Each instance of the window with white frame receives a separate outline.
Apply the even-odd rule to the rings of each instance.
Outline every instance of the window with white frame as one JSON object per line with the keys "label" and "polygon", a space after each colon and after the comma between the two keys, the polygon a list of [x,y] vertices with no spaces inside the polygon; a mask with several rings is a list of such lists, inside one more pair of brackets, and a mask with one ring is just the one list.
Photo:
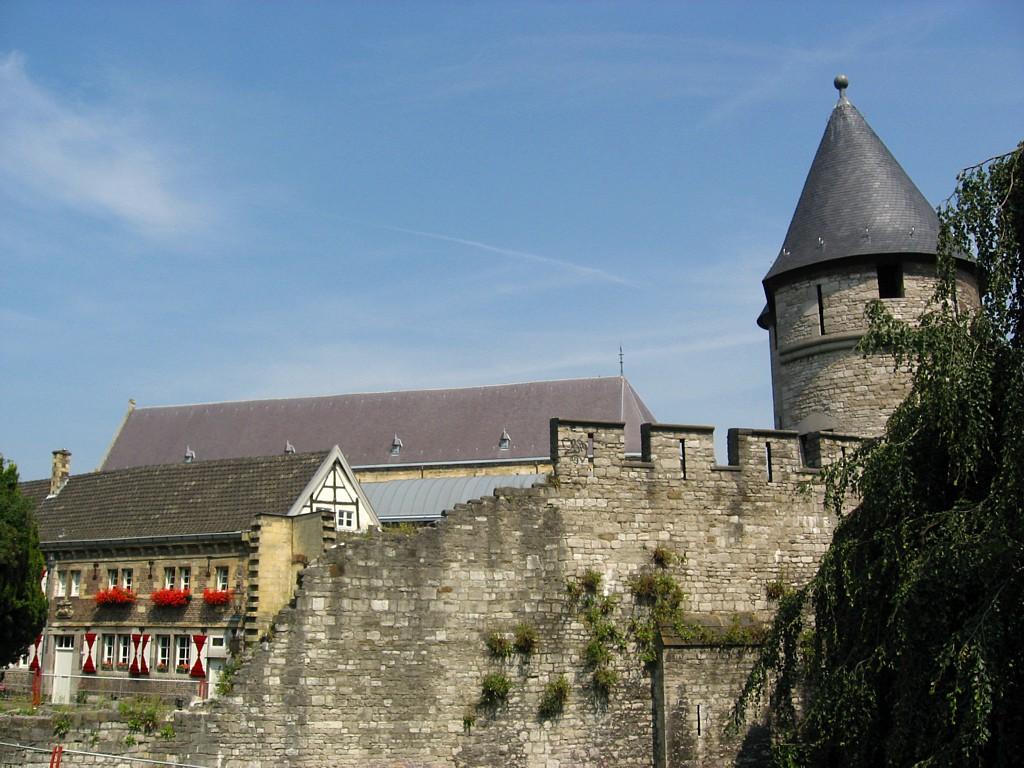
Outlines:
{"label": "window with white frame", "polygon": [[102,654],[101,661],[103,664],[112,665],[114,661],[115,643],[115,636],[108,634],[103,635]]}
{"label": "window with white frame", "polygon": [[229,570],[227,566],[217,566],[215,572],[215,581],[216,589],[220,591],[226,591],[229,587]]}
{"label": "window with white frame", "polygon": [[125,665],[129,664],[131,643],[130,642],[130,635],[118,635],[118,652],[117,661],[118,665]]}
{"label": "window with white frame", "polygon": [[133,569],[129,568],[125,568],[121,570],[121,586],[125,589],[130,591],[133,587]]}
{"label": "window with white frame", "polygon": [[185,635],[180,635],[175,637],[176,647],[176,667],[186,666],[190,666],[190,658],[191,640],[189,636]]}
{"label": "window with white frame", "polygon": [[157,664],[166,667],[170,665],[170,641],[171,639],[169,635],[159,635],[157,638],[156,649],[157,647]]}
{"label": "window with white frame", "polygon": [[190,589],[191,567],[183,567],[179,569],[179,588],[182,590],[186,590]]}
{"label": "window with white frame", "polygon": [[54,597],[64,597],[66,594],[66,586],[67,572],[63,570],[57,570],[56,574],[54,592]]}
{"label": "window with white frame", "polygon": [[352,508],[347,508],[339,507],[336,511],[336,527],[339,529],[349,529],[355,527],[355,510]]}
{"label": "window with white frame", "polygon": [[69,588],[70,596],[75,597],[80,596],[81,580],[81,570],[74,570],[70,572],[70,579]]}
{"label": "window with white frame", "polygon": [[112,588],[118,586],[118,569],[107,569],[107,584],[108,588]]}
{"label": "window with white frame", "polygon": [[75,637],[73,634],[62,634],[55,636],[55,648],[63,650],[73,649]]}
{"label": "window with white frame", "polygon": [[171,589],[175,587],[176,579],[176,569],[173,567],[164,567],[164,589]]}

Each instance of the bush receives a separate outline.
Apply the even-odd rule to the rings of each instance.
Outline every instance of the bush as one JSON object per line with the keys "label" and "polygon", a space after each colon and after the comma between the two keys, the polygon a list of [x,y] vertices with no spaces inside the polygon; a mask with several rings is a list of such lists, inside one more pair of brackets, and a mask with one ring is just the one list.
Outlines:
{"label": "bush", "polygon": [[561,675],[560,677],[546,685],[538,710],[541,719],[549,719],[558,716],[563,710],[570,693],[570,685],[565,676]]}
{"label": "bush", "polygon": [[523,622],[517,625],[514,630],[514,639],[513,644],[516,652],[522,655],[527,656],[533,653],[537,645],[538,636],[535,627],[531,624]]}

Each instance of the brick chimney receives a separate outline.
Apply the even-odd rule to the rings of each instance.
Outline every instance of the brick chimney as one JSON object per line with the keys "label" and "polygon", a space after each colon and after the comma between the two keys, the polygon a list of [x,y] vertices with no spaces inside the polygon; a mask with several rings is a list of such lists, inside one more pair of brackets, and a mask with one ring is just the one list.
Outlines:
{"label": "brick chimney", "polygon": [[66,449],[53,450],[52,469],[49,494],[51,497],[57,495],[66,483],[70,475],[70,468],[71,452]]}

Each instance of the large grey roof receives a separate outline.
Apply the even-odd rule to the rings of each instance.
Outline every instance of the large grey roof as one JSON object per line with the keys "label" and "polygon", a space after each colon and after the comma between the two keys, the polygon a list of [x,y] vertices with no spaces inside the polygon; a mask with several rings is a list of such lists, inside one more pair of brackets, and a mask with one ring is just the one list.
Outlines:
{"label": "large grey roof", "polygon": [[402,480],[360,484],[381,522],[418,521],[439,519],[443,513],[464,502],[493,495],[495,489],[503,487],[526,488],[543,481],[546,476],[537,474],[469,477],[448,477]]}
{"label": "large grey roof", "polygon": [[[142,408],[130,410],[101,467],[108,470],[143,465],[181,463],[187,447],[194,451],[198,462],[213,459],[281,454],[289,442],[299,451],[326,450],[338,444],[353,466],[367,466],[494,461],[547,457],[550,450],[549,421],[552,417],[626,422],[627,451],[640,452],[640,423],[656,421],[627,380],[619,376],[453,389],[408,391]],[[399,455],[391,455],[391,445],[396,434],[403,443]],[[498,444],[504,430],[510,438],[510,447],[503,451]]]}
{"label": "large grey roof", "polygon": [[764,279],[765,285],[785,273],[830,261],[857,256],[880,254],[935,254],[939,223],[934,210],[860,113],[843,95],[833,110],[813,161],[779,255]]}
{"label": "large grey roof", "polygon": [[57,496],[43,499],[35,511],[42,543],[235,532],[248,529],[253,518],[260,514],[286,515],[327,456],[327,452],[138,467],[71,476]]}

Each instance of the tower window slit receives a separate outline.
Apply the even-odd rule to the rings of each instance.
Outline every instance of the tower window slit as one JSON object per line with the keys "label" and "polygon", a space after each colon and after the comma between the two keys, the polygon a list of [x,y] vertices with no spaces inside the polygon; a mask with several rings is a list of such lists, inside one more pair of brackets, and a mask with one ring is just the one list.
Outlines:
{"label": "tower window slit", "polygon": [[765,454],[767,479],[770,483],[773,479],[772,452],[772,447],[770,442],[765,442]]}
{"label": "tower window slit", "polygon": [[816,285],[817,307],[818,311],[819,331],[820,335],[825,335],[826,331],[825,323],[823,299],[822,289],[820,284]]}
{"label": "tower window slit", "polygon": [[697,730],[697,735],[700,736],[701,734],[701,706],[699,703],[697,706],[697,716],[696,720]]}
{"label": "tower window slit", "polygon": [[592,433],[588,433],[587,458],[591,460],[594,458],[594,433],[590,432]]}
{"label": "tower window slit", "polygon": [[687,477],[686,461],[685,440],[681,439],[679,441],[679,451],[680,467],[682,479],[686,479]]}

